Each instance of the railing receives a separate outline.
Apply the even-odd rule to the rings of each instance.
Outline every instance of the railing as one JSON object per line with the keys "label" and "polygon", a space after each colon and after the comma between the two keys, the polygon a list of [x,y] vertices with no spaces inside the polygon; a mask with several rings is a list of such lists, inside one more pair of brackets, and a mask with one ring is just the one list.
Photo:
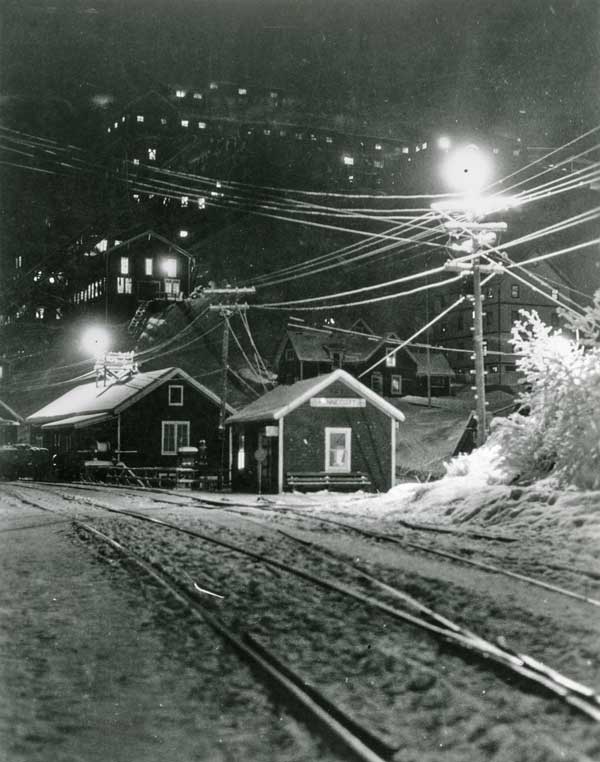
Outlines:
{"label": "railing", "polygon": [[85,480],[102,482],[110,484],[135,485],[146,487],[197,489],[213,491],[217,489],[218,478],[216,474],[203,473],[200,469],[187,467],[137,467],[131,468],[123,464],[119,465],[104,461],[87,461],[84,466],[81,475]]}

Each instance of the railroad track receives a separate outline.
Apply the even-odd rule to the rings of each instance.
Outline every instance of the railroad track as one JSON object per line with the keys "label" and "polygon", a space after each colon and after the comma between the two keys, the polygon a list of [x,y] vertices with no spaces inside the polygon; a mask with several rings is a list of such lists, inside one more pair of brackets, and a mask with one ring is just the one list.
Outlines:
{"label": "railroad track", "polygon": [[[594,690],[573,680],[526,654],[516,652],[505,645],[494,643],[442,616],[405,593],[355,567],[357,574],[410,608],[400,608],[343,583],[315,575],[303,568],[279,561],[236,544],[144,514],[103,504],[86,499],[85,504],[102,509],[111,513],[126,516],[185,534],[244,556],[264,565],[297,577],[313,585],[349,598],[372,610],[423,631],[433,638],[442,642],[454,651],[470,660],[474,658],[486,666],[490,666],[517,677],[525,685],[534,687],[562,700],[572,708],[600,723],[600,698]],[[25,502],[47,511],[41,504],[18,495]],[[94,528],[86,524],[86,532]],[[121,553],[128,553],[127,549],[123,548]]]}

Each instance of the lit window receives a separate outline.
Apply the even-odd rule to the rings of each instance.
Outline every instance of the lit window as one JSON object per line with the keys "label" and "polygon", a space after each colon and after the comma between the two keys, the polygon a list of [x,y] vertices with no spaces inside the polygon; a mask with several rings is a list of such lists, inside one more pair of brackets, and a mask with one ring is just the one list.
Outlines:
{"label": "lit window", "polygon": [[315,142],[316,140],[317,142],[317,136],[315,134],[311,133],[310,136],[311,141]]}
{"label": "lit window", "polygon": [[402,146],[402,154],[408,154],[409,152],[409,147],[404,146],[403,148]]}
{"label": "lit window", "polygon": [[153,274],[153,259],[151,258],[146,258],[145,261],[145,275],[148,276],[152,276]]}
{"label": "lit window", "polygon": [[162,263],[162,269],[165,274],[168,278],[177,278],[177,260],[174,258],[165,258]]}
{"label": "lit window", "polygon": [[43,307],[37,307],[35,311],[35,318],[38,319],[43,319],[44,317],[45,312],[45,308]]}
{"label": "lit window", "polygon": [[353,166],[354,164],[354,158],[350,156],[346,155],[343,156],[343,161],[344,165],[349,166]]}
{"label": "lit window", "polygon": [[123,275],[128,275],[129,273],[129,258],[127,257],[121,257],[120,260],[120,274]]}
{"label": "lit window", "polygon": [[140,164],[140,160],[138,158],[134,158],[133,160],[133,164],[137,166]]}
{"label": "lit window", "polygon": [[187,238],[189,234],[189,231],[185,229],[180,229],[179,232],[179,237],[182,238]]}
{"label": "lit window", "polygon": [[155,161],[157,156],[157,152],[156,148],[148,148],[148,159],[152,161]]}
{"label": "lit window", "polygon": [[519,298],[520,296],[520,288],[519,284],[512,284],[511,287],[511,298]]}
{"label": "lit window", "polygon": [[140,201],[140,195],[136,193],[134,193],[133,195],[132,193],[132,197],[138,204]]}
{"label": "lit window", "polygon": [[271,130],[269,129],[264,129],[263,132],[264,135],[269,136],[271,135]]}
{"label": "lit window", "polygon": [[421,147],[423,151],[424,150],[427,150],[428,144],[427,142],[423,142]]}
{"label": "lit window", "polygon": [[371,377],[371,386],[372,390],[379,394],[383,394],[383,375],[379,372],[374,372]]}
{"label": "lit window", "polygon": [[181,207],[188,207],[189,203],[189,197],[187,196],[182,196],[181,199]]}
{"label": "lit window", "polygon": [[295,135],[296,139],[301,140],[303,139],[303,133],[299,132],[298,131]]}
{"label": "lit window", "polygon": [[108,127],[107,129],[107,133],[111,133],[111,127]]}
{"label": "lit window", "polygon": [[17,269],[21,269],[22,267],[22,255],[19,255],[15,257],[15,268]]}
{"label": "lit window", "polygon": [[176,91],[176,97],[180,98],[184,98],[186,95],[186,91],[184,90],[179,89],[177,90]]}
{"label": "lit window", "polygon": [[238,88],[238,95],[243,96],[247,95],[247,89],[245,88]]}
{"label": "lit window", "polygon": [[390,353],[386,355],[385,363],[386,367],[396,367],[396,354],[398,353]]}
{"label": "lit window", "polygon": [[189,421],[162,421],[161,442],[161,455],[176,455],[179,448],[189,446],[189,433],[190,425]]}
{"label": "lit window", "polygon": [[384,162],[380,160],[375,160],[374,163],[374,167],[379,169],[383,169],[384,167]]}
{"label": "lit window", "polygon": [[242,433],[239,438],[237,457],[237,468],[241,471],[245,469],[245,437]]}
{"label": "lit window", "polygon": [[182,119],[181,122],[181,126],[185,128],[189,127],[189,120],[187,119]]}
{"label": "lit window", "polygon": [[206,208],[206,199],[202,197],[203,198],[198,198],[197,202],[198,208],[198,209],[202,210]]}
{"label": "lit window", "polygon": [[96,244],[95,248],[100,252],[106,252],[108,247],[108,240],[106,239],[102,239]]}
{"label": "lit window", "polygon": [[209,86],[210,90],[217,90],[218,88],[218,83],[214,82],[211,82]]}
{"label": "lit window", "polygon": [[325,141],[328,144],[332,144],[333,142],[333,138],[330,136],[326,136]]}
{"label": "lit window", "polygon": [[201,121],[199,122],[198,123],[198,128],[201,129],[206,129],[206,122]]}
{"label": "lit window", "polygon": [[126,121],[126,117],[124,114],[121,118],[121,122],[124,123]]}
{"label": "lit window", "polygon": [[382,145],[378,143],[376,144],[375,145],[375,150],[379,150],[378,151],[382,150]]}
{"label": "lit window", "polygon": [[552,288],[551,294],[551,298],[555,300],[558,300],[559,298],[559,290],[555,288]]}
{"label": "lit window", "polygon": [[143,123],[144,121],[144,116],[142,115],[137,115],[136,117],[136,121],[139,123]]}
{"label": "lit window", "polygon": [[421,148],[420,145],[416,145],[418,146],[415,146],[415,152],[420,152]]}
{"label": "lit window", "polygon": [[202,93],[196,92],[194,92],[193,97],[194,99],[201,100],[203,97]]}
{"label": "lit window", "polygon": [[183,406],[184,390],[183,385],[168,385],[168,404],[171,406]]}
{"label": "lit window", "polygon": [[278,97],[278,93],[274,91],[272,91],[270,92],[270,96],[272,99],[276,99]]}
{"label": "lit window", "polygon": [[166,124],[167,126],[167,119],[165,117],[161,117],[160,120],[161,125],[165,126]]}
{"label": "lit window", "polygon": [[348,473],[351,469],[351,428],[345,428],[325,427],[325,471],[329,472]]}
{"label": "lit window", "polygon": [[132,294],[132,279],[129,277],[117,277],[117,293],[122,294]]}
{"label": "lit window", "polygon": [[398,396],[402,394],[402,375],[391,375],[391,386],[390,388],[392,396]]}
{"label": "lit window", "polygon": [[173,297],[177,298],[180,293],[180,279],[167,278],[164,283],[165,293],[168,297]]}
{"label": "lit window", "polygon": [[118,123],[116,120],[114,123],[114,128],[117,129],[118,127]]}

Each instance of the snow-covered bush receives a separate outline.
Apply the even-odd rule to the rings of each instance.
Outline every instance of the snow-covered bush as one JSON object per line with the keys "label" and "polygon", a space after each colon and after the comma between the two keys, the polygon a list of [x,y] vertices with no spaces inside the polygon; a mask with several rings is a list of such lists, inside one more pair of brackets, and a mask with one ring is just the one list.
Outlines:
{"label": "snow-covered bush", "polygon": [[[525,390],[520,396],[521,409],[526,415],[514,414],[499,422],[491,439],[494,445],[500,447],[502,464],[510,471],[514,471],[524,480],[538,478],[551,472],[564,484],[572,484],[581,488],[600,488],[600,350],[596,348],[584,348],[545,325],[534,312],[521,311],[523,318],[513,326],[513,342],[517,356],[517,367],[524,376]],[[571,321],[571,326],[589,335],[591,326],[597,325],[592,307],[584,322]],[[598,310],[600,315],[600,295],[597,295]]]}

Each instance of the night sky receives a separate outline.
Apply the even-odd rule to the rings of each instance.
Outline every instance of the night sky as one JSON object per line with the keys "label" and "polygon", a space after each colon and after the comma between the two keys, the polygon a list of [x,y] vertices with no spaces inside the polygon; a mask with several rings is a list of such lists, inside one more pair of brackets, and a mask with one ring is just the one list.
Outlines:
{"label": "night sky", "polygon": [[175,82],[204,85],[211,79],[279,87],[298,94],[311,110],[358,111],[372,116],[389,115],[412,128],[431,129],[461,128],[524,136],[529,142],[557,144],[597,121],[600,49],[600,4],[595,0],[308,0],[132,0],[113,2],[81,0],[4,0],[0,91],[5,118],[30,118],[52,130],[83,135],[96,124],[99,105],[126,101],[155,86]]}

